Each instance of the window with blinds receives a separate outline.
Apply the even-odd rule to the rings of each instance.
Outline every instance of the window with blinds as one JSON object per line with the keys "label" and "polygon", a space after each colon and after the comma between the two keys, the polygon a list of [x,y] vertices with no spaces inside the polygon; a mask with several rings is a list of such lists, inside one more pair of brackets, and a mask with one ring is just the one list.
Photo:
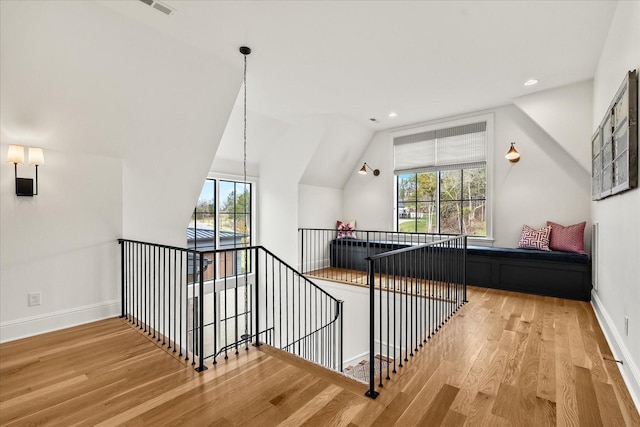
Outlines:
{"label": "window with blinds", "polygon": [[394,138],[394,171],[396,175],[411,173],[464,168],[481,167],[486,165],[487,141],[487,121],[480,122],[427,131]]}
{"label": "window with blinds", "polygon": [[460,123],[443,124],[439,127],[408,133],[394,137],[394,172],[396,176],[396,218],[398,231],[455,234],[466,234],[472,236],[487,237],[487,156],[489,140],[489,121],[485,118],[477,118]]}

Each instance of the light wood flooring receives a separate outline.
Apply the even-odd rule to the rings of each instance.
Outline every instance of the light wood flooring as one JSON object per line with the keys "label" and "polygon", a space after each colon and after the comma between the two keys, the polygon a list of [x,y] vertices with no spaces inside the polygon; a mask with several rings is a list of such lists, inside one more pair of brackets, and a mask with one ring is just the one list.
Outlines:
{"label": "light wood flooring", "polygon": [[422,426],[546,426],[640,426],[640,418],[626,389],[589,303],[520,294],[470,287],[467,305],[382,389],[376,401],[363,396],[367,386],[268,347],[251,348],[199,374],[120,319],[107,320],[0,345],[0,426],[44,425],[74,426],[103,425],[200,426],[269,425]]}
{"label": "light wood flooring", "polygon": [[[379,273],[375,273],[374,278],[374,285],[376,289],[382,288],[386,290],[387,288],[412,295],[420,297],[427,297],[427,292],[431,294],[430,299],[456,302],[455,299],[439,298],[439,296],[447,294],[448,283],[427,279],[420,279],[412,278],[408,281],[402,276],[393,276]],[[329,267],[324,268],[305,273],[308,277],[320,279],[327,281],[365,288],[369,289],[368,280],[368,274],[362,271]],[[462,295],[460,295],[460,301],[462,301]]]}

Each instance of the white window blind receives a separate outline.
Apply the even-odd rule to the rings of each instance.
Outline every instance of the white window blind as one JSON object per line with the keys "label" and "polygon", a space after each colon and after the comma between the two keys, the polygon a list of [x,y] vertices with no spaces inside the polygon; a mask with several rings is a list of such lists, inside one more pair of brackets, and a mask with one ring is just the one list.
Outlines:
{"label": "white window blind", "polygon": [[434,171],[467,168],[482,167],[486,166],[487,148],[487,121],[482,121],[462,125],[426,131],[394,138],[394,171],[396,175]]}

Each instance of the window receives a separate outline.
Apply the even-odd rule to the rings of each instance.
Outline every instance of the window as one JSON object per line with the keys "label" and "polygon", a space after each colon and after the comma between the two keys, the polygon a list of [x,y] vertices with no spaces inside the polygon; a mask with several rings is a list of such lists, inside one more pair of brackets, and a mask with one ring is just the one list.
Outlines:
{"label": "window", "polygon": [[[204,330],[205,338],[204,349],[205,355],[212,355],[215,349],[232,345],[237,342],[244,342],[246,335],[250,334],[251,304],[250,300],[252,280],[227,280],[226,278],[251,272],[250,252],[242,250],[217,253],[217,258],[212,251],[249,247],[252,243],[252,184],[234,180],[206,179],[187,228],[187,239],[189,248],[207,252],[204,256],[203,272],[199,272],[199,258],[195,257],[198,262],[194,264],[194,256],[190,254],[188,258],[188,282],[199,281],[201,273],[204,281],[214,280],[214,269],[217,279],[225,279],[219,281],[217,286],[212,287],[213,292],[205,288],[204,303],[208,307],[218,304],[218,318],[213,318],[213,310],[205,310],[204,319]],[[186,314],[188,325],[192,325],[191,315],[196,312],[191,305]],[[215,346],[211,339],[214,335],[214,325],[216,325],[217,339]],[[198,297],[194,296],[189,303],[198,305]],[[213,269],[214,262],[217,268]]]}
{"label": "window", "polygon": [[247,183],[231,181],[219,181],[220,197],[218,215],[218,226],[219,230],[218,235],[220,242],[220,249],[250,246],[251,242],[251,184]]}
{"label": "window", "polygon": [[401,175],[397,177],[397,208],[398,214],[397,231],[410,232],[458,234],[465,234],[475,236],[486,236],[486,168],[462,169]]}
{"label": "window", "polygon": [[[193,213],[187,229],[187,235],[188,247],[203,251],[213,251],[217,249],[231,249],[251,246],[252,242],[252,184],[238,181],[207,179],[203,185],[199,199]],[[249,264],[246,251],[219,254],[217,270],[219,278],[246,272]],[[214,261],[213,254],[206,256],[203,274],[204,281],[213,279],[213,268],[208,268]]]}
{"label": "window", "polygon": [[455,234],[466,234],[471,236],[484,237],[488,236],[487,162],[488,128],[489,118],[481,120],[477,118],[453,125],[440,124],[437,128],[422,129],[418,132],[414,130],[394,137],[394,170],[396,177],[396,225],[398,231]]}

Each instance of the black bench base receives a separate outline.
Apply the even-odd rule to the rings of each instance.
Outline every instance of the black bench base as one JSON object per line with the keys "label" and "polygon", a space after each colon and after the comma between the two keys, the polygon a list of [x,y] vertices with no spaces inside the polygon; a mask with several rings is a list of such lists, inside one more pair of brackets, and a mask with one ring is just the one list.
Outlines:
{"label": "black bench base", "polygon": [[[585,301],[591,301],[591,264],[587,255],[554,251],[544,251],[504,248],[469,246],[467,252],[467,284],[504,290]],[[411,246],[407,244],[393,242],[368,242],[356,239],[335,239],[330,244],[330,263],[332,267],[366,271],[367,267],[366,257],[371,255]],[[426,276],[420,267],[420,276]]]}
{"label": "black bench base", "polygon": [[467,284],[504,290],[585,301],[591,301],[591,266],[589,258],[585,255],[553,251],[552,252],[531,250],[500,248],[469,247],[467,254]]}

